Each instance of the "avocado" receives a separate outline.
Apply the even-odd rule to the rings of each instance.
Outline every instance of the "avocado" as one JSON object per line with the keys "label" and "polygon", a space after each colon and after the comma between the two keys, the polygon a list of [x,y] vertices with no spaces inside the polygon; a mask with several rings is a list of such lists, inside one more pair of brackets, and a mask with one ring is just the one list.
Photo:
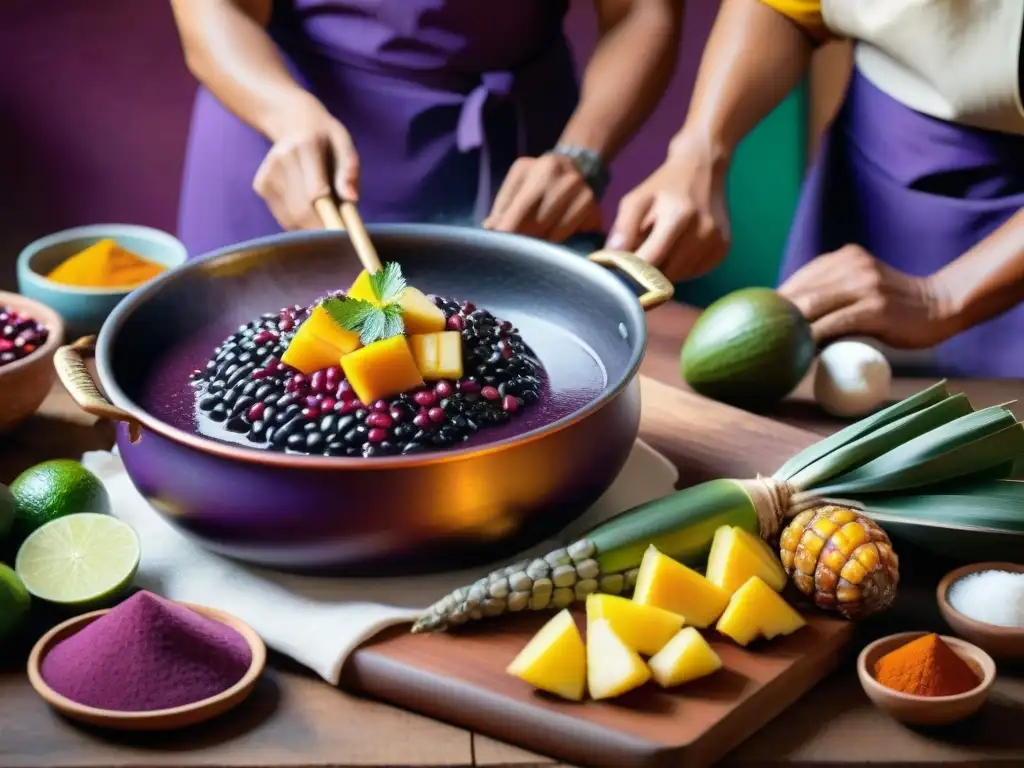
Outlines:
{"label": "avocado", "polygon": [[764,410],[787,395],[799,384],[811,365],[816,349],[809,324],[797,307],[770,288],[757,287],[738,290],[715,301],[703,312],[694,325],[681,351],[681,373],[686,382],[698,393],[716,400],[751,410]]}

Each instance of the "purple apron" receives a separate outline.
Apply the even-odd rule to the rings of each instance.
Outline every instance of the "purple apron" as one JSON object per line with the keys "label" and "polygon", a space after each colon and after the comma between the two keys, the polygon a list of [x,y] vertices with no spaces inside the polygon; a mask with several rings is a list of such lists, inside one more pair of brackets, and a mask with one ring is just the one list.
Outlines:
{"label": "purple apron", "polygon": [[[1024,205],[1024,137],[965,127],[926,116],[907,108],[855,73],[844,103],[807,177],[789,239],[781,273],[782,281],[818,255],[851,243],[860,245],[882,261],[906,273],[923,277],[947,265],[1003,224]],[[1024,378],[1024,303],[998,317],[970,329],[931,350],[928,372],[948,377]]]}
{"label": "purple apron", "polygon": [[[269,29],[298,81],[320,99],[351,133],[361,160],[361,213],[368,222],[418,221],[469,224],[481,220],[515,157],[540,154],[554,146],[579,97],[574,66],[562,28],[568,0],[520,0],[490,3],[479,0],[277,0]],[[233,243],[281,231],[264,203],[252,190],[253,176],[271,144],[225,109],[207,89],[199,88],[193,112],[179,214],[179,235],[192,257]]]}

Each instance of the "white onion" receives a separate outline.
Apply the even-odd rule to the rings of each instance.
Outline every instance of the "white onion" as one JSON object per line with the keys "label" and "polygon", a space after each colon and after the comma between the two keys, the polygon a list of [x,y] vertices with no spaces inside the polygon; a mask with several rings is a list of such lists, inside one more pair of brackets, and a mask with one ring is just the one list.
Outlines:
{"label": "white onion", "polygon": [[865,415],[873,411],[889,399],[892,375],[890,364],[881,352],[865,343],[854,341],[840,341],[827,346],[820,355],[814,381],[815,398],[825,411],[833,415],[843,417],[856,417]]}

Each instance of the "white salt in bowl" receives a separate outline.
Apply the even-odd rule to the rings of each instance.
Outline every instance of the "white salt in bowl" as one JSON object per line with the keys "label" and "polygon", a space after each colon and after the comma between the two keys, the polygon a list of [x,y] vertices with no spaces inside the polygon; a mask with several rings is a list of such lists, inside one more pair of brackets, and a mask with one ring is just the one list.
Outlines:
{"label": "white salt in bowl", "polygon": [[988,623],[967,616],[954,608],[949,600],[949,592],[956,582],[968,576],[986,571],[1001,571],[1024,575],[1024,565],[1004,562],[983,562],[966,566],[953,570],[941,580],[937,588],[937,599],[940,611],[945,621],[957,635],[966,639],[989,653],[992,657],[1000,660],[1015,661],[1024,660],[1024,628],[1001,626]]}

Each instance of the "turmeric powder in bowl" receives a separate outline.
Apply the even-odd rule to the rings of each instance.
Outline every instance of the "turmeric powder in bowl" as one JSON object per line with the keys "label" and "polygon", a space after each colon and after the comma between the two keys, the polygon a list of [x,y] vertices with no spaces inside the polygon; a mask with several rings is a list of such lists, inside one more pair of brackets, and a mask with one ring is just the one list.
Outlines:
{"label": "turmeric powder in bowl", "polygon": [[973,690],[982,682],[982,678],[965,659],[952,649],[935,633],[925,635],[897,648],[880,658],[875,664],[873,672],[877,682],[895,691],[909,695],[931,697],[954,696]]}
{"label": "turmeric powder in bowl", "polygon": [[167,269],[164,265],[150,261],[122,247],[113,238],[104,238],[82,251],[68,258],[46,275],[47,279],[65,286],[96,288],[135,288],[156,277]]}

